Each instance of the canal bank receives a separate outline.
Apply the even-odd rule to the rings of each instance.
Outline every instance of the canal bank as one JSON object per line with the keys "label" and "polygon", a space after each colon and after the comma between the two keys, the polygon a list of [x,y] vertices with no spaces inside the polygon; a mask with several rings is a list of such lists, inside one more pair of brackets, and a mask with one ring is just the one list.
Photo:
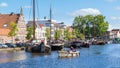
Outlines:
{"label": "canal bank", "polygon": [[16,50],[17,51],[24,50],[26,48],[22,47],[21,48],[19,47],[17,48],[2,48],[1,47],[0,52],[3,51],[12,51]]}

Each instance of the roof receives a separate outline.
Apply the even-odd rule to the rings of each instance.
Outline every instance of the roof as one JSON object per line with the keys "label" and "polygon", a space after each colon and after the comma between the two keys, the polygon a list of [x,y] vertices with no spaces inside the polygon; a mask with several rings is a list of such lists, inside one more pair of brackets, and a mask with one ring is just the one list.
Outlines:
{"label": "roof", "polygon": [[[10,22],[15,22],[16,24],[19,18],[20,14],[16,14],[10,13],[12,14],[0,14],[0,28],[9,28],[10,26]],[[4,27],[4,25],[7,25],[7,27]]]}
{"label": "roof", "polygon": [[114,29],[111,31],[120,31],[120,29]]}
{"label": "roof", "polygon": [[39,24],[40,27],[44,27],[44,24]]}
{"label": "roof", "polygon": [[7,36],[10,31],[10,30],[5,28],[1,28],[0,31],[0,36]]}

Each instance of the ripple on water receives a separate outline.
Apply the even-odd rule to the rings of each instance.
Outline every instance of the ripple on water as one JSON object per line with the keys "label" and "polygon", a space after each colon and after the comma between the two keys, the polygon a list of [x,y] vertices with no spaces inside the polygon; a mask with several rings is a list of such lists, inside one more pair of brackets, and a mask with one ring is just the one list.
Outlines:
{"label": "ripple on water", "polygon": [[[17,59],[19,60],[9,62],[3,63],[0,64],[0,68],[117,68],[117,67],[119,68],[120,66],[120,55],[119,57],[120,49],[120,45],[116,44],[108,44],[110,45],[98,46],[91,46],[90,48],[86,48],[78,49],[80,52],[80,56],[75,58],[63,58],[65,59],[58,58],[58,53],[55,51],[51,53],[53,54],[49,55],[42,56],[38,54],[36,54],[38,55],[29,53],[23,52],[25,53],[17,52],[14,54],[21,54],[18,56],[22,55],[26,56],[26,59],[22,60]],[[10,59],[12,59],[12,55],[11,57],[6,56]],[[2,56],[1,59],[3,58]],[[2,54],[4,54],[3,52]],[[10,55],[9,53],[8,55]],[[15,55],[14,56],[15,58]]]}

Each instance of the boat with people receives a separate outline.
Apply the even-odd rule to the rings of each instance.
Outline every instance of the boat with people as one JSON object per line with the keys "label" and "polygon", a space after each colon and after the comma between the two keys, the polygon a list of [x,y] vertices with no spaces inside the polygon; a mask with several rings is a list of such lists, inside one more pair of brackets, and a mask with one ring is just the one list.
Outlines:
{"label": "boat with people", "polygon": [[71,46],[70,49],[71,50],[64,50],[58,51],[59,57],[61,58],[65,58],[76,57],[80,55],[80,52],[78,50],[77,52],[75,48]]}
{"label": "boat with people", "polygon": [[65,58],[76,57],[80,55],[80,52],[78,51],[73,51],[61,50],[62,51],[58,51],[59,57],[61,58]]}

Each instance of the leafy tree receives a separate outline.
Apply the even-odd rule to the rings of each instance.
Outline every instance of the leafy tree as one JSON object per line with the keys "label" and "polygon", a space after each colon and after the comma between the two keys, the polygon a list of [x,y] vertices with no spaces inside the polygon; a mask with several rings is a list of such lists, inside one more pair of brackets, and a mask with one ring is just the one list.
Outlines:
{"label": "leafy tree", "polygon": [[50,28],[46,28],[46,32],[45,35],[49,40],[50,36]]}
{"label": "leafy tree", "polygon": [[77,37],[78,37],[82,38],[84,34],[84,37],[89,37],[91,35],[93,37],[101,36],[107,31],[108,27],[108,25],[109,25],[107,21],[105,21],[105,16],[101,15],[97,15],[95,16],[91,15],[88,15],[84,16],[79,16],[75,17],[73,24],[74,31],[78,32],[76,33],[75,33]]}
{"label": "leafy tree", "polygon": [[56,41],[58,39],[60,39],[62,33],[61,32],[63,31],[59,30],[55,30],[55,37]]}
{"label": "leafy tree", "polygon": [[10,32],[8,33],[8,37],[12,37],[12,44],[14,39],[14,38],[17,34],[18,28],[17,29],[17,24],[14,22],[10,22]]}
{"label": "leafy tree", "polygon": [[32,40],[33,31],[33,27],[28,27],[27,30],[27,34],[26,39],[30,40],[31,38]]}
{"label": "leafy tree", "polygon": [[73,36],[73,33],[71,31],[70,33],[68,29],[66,29],[65,32],[65,38],[66,40],[70,40]]}

